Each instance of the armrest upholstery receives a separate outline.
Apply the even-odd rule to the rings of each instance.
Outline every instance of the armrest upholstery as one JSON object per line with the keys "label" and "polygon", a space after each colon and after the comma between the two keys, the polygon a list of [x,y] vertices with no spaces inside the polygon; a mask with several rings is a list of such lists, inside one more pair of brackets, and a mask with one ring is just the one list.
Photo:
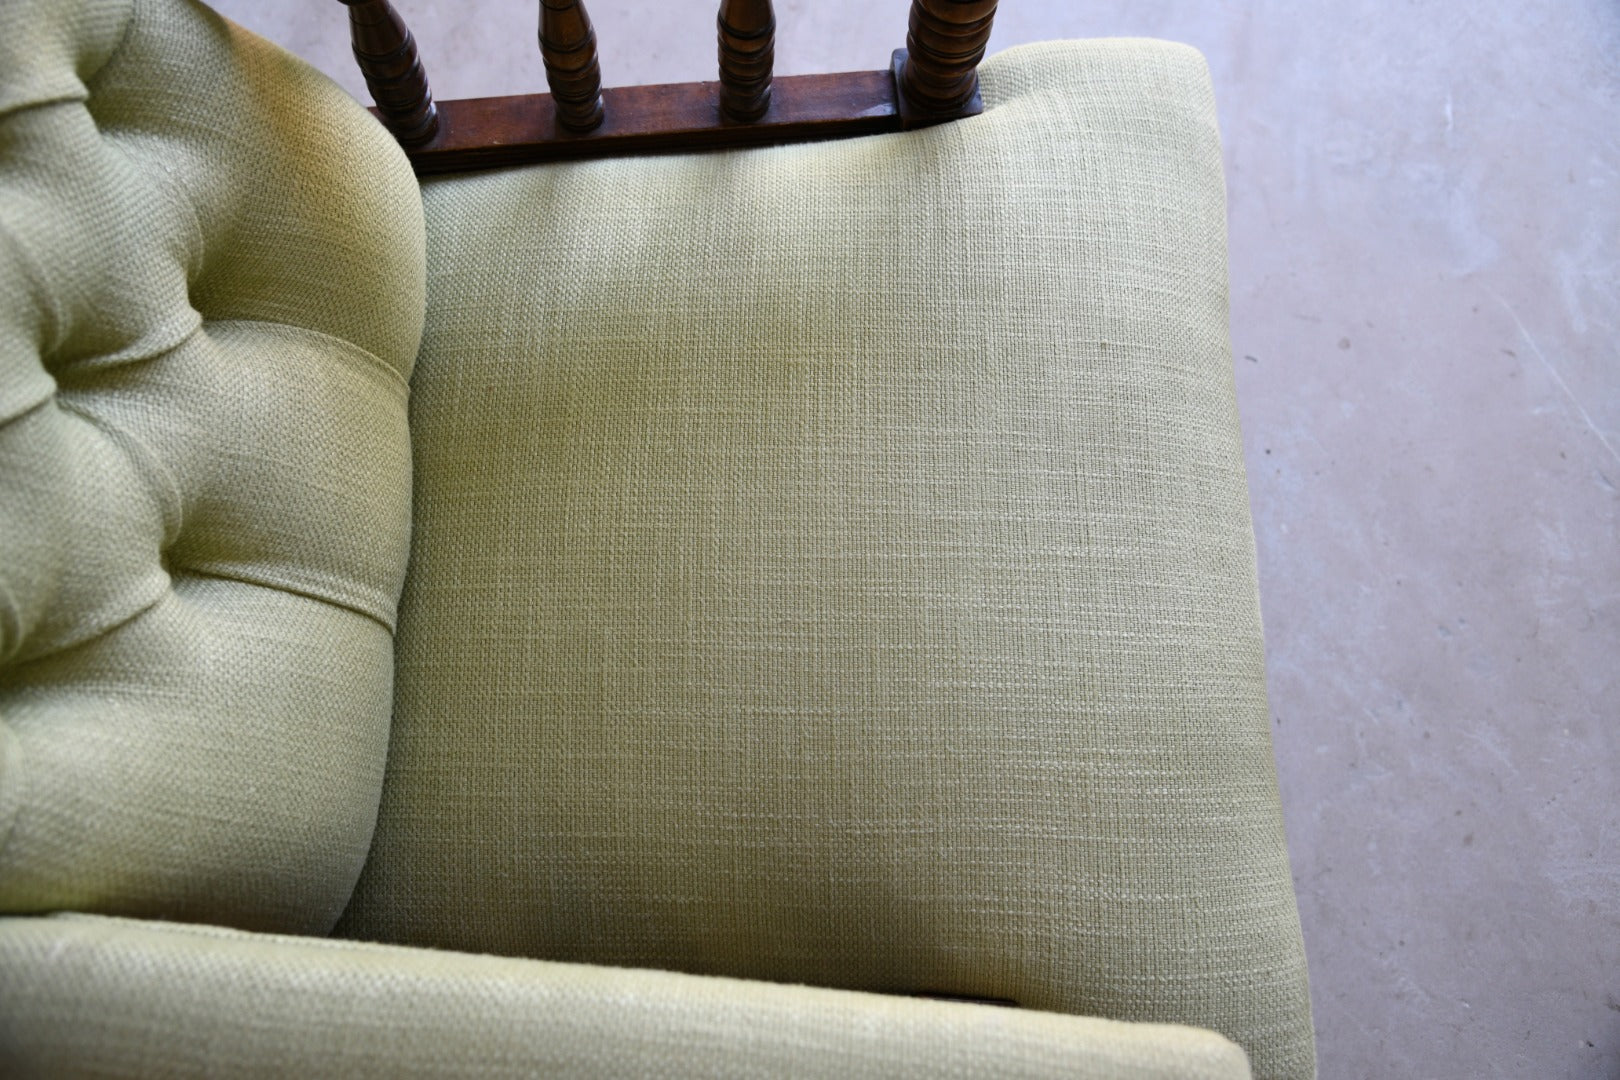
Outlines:
{"label": "armrest upholstery", "polygon": [[1184,1027],[1124,1023],[971,1004],[930,1001],[680,974],[501,958],[87,916],[0,920],[0,1071],[9,1076],[671,1077],[917,1078],[997,1077],[1117,1080],[1242,1080],[1250,1075],[1241,1049],[1214,1033]]}

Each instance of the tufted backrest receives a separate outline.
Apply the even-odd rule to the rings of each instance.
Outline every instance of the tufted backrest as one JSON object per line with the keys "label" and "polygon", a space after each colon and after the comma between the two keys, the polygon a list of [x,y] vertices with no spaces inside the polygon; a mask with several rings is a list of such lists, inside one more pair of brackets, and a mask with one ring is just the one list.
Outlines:
{"label": "tufted backrest", "polygon": [[183,0],[40,0],[0,5],[0,911],[83,910],[207,920],[251,928],[325,931],[348,899],[371,838],[388,739],[395,609],[405,567],[410,513],[407,383],[424,311],[423,225],[417,185],[392,138],[336,86],[297,59]]}

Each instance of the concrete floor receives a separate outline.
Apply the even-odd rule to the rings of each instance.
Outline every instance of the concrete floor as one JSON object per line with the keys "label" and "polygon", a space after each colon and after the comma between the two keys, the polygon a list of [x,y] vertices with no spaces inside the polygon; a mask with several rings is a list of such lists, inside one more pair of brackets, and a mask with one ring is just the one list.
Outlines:
{"label": "concrete floor", "polygon": [[[1210,58],[1221,106],[1230,192],[1233,334],[1259,547],[1277,756],[1313,979],[1321,1077],[1620,1077],[1620,260],[1620,7],[1610,0],[1204,2],[1007,0],[991,47],[1054,37],[1144,35],[1191,41]],[[531,2],[395,0],[413,26],[439,98],[543,90]],[[713,2],[592,2],[609,84],[713,79]],[[905,34],[906,0],[789,0],[779,3],[778,73],[882,67]],[[224,0],[224,13],[305,55],[365,99],[348,54],[342,8],[328,0]]]}

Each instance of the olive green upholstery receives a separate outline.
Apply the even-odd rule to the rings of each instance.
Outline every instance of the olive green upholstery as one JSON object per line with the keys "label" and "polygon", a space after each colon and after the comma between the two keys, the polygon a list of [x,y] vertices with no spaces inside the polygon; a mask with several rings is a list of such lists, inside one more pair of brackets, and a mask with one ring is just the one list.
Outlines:
{"label": "olive green upholstery", "polygon": [[1211,1026],[1246,1046],[1260,1076],[1301,1075],[1312,1062],[1304,967],[1271,756],[1253,549],[1228,346],[1223,181],[1209,75],[1195,50],[1163,43],[1118,41],[1024,46],[984,63],[984,115],[904,135],[729,153],[597,161],[427,180],[428,313],[410,412],[416,460],[412,565],[400,611],[394,732],[375,849],[339,933],[422,945],[845,987],[1011,999],[1029,1008]]}
{"label": "olive green upholstery", "polygon": [[[1208,74],[1192,49],[1152,42],[1069,42],[1010,50],[983,66],[984,115],[924,131],[842,142],[505,170],[418,183],[383,128],[313,69],[187,0],[43,0],[0,6],[0,1074],[723,1075],[1310,1077],[1314,1065],[1304,964],[1271,758],[1254,564],[1226,326],[1224,191]],[[935,995],[1013,1000],[1018,1008],[933,1000]]]}
{"label": "olive green upholstery", "polygon": [[483,956],[77,915],[0,921],[0,1066],[6,1076],[86,1074],[136,1077],[169,1076],[516,1077],[523,1076],[880,1078],[1001,1077],[1082,1080],[1245,1080],[1250,1074],[1242,1049],[1217,1034],[1188,1027],[1136,1024],[1032,1011],[668,973]]}
{"label": "olive green upholstery", "polygon": [[324,933],[345,905],[371,839],[388,731],[394,616],[408,545],[410,464],[405,397],[423,316],[422,217],[414,180],[399,149],[349,98],[308,66],[199,7],[168,0],[56,0],[0,5],[0,911],[71,909],[216,921],[253,928]]}

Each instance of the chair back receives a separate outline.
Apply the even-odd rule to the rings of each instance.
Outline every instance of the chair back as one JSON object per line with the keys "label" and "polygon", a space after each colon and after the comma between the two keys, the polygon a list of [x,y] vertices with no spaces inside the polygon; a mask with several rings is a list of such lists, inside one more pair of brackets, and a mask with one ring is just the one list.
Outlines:
{"label": "chair back", "polygon": [[717,18],[719,81],[603,89],[593,26],[581,0],[541,0],[538,40],[551,93],[435,102],[412,35],[389,0],[339,0],[348,6],[354,53],[377,105],[374,111],[405,148],[419,175],[580,157],[697,150],[866,135],[931,125],[982,112],[977,74],[989,37],[998,0],[912,0],[907,46],[894,52],[889,70],[773,78],[775,19],[770,0],[722,0]]}

